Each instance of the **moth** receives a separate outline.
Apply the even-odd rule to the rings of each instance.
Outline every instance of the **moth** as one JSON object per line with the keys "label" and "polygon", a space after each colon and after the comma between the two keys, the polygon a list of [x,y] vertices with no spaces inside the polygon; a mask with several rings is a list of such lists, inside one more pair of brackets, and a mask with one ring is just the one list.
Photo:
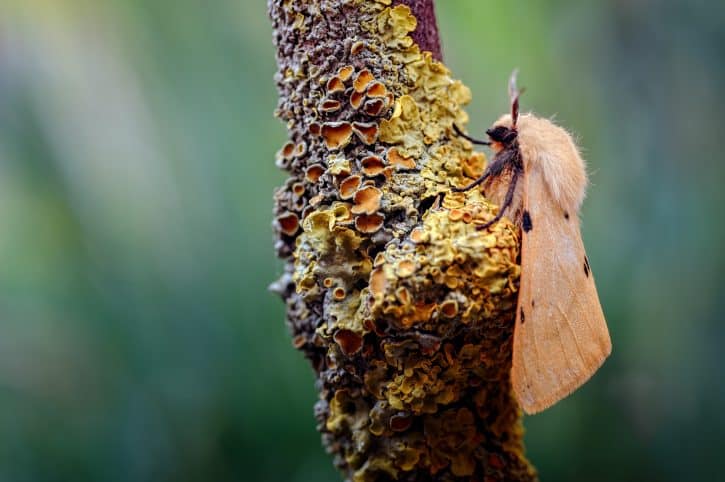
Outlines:
{"label": "moth", "polygon": [[452,190],[461,192],[482,185],[486,196],[501,207],[493,220],[477,228],[483,229],[500,220],[505,212],[520,227],[522,239],[520,284],[514,332],[511,380],[516,397],[526,413],[535,413],[547,408],[573,392],[593,375],[611,352],[611,341],[580,232],[579,213],[588,183],[585,164],[570,134],[550,121],[527,113],[519,116],[519,95],[515,71],[509,83],[512,112],[501,117],[486,132],[490,141],[478,141],[464,134],[454,125],[455,132],[474,143],[491,146],[495,156],[479,178],[467,186]]}

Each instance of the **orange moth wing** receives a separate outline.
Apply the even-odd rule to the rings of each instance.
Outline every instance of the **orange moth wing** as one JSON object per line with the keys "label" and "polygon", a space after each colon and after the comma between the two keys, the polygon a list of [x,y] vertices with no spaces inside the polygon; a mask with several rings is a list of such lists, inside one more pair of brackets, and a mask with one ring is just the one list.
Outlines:
{"label": "orange moth wing", "polygon": [[530,116],[521,116],[519,139],[523,161],[523,175],[521,189],[522,270],[514,334],[511,380],[518,401],[527,413],[536,413],[549,407],[575,390],[590,378],[611,352],[611,341],[581,237],[578,212],[586,184],[585,166],[567,132],[547,121]]}

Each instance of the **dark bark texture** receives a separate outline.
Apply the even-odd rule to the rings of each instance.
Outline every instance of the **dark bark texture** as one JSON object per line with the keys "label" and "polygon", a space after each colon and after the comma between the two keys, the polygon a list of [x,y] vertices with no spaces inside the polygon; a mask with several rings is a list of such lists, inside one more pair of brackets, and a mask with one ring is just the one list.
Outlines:
{"label": "dark bark texture", "polygon": [[421,50],[432,52],[433,57],[437,60],[442,61],[442,56],[439,32],[437,25],[435,13],[434,0],[396,0],[394,4],[400,4],[409,6],[413,14],[418,20],[418,24],[415,30],[411,34],[411,36]]}
{"label": "dark bark texture", "polygon": [[481,174],[486,158],[453,132],[452,125],[465,126],[468,117],[461,107],[470,100],[470,91],[439,62],[440,51],[432,0],[268,0],[277,51],[279,103],[275,113],[286,125],[290,139],[277,154],[276,164],[290,175],[274,194],[276,251],[285,261],[285,272],[272,288],[283,297],[294,347],[304,352],[316,374],[319,399],[314,412],[324,445],[346,480],[357,482],[388,481],[534,481],[537,476],[523,455],[521,413],[512,394],[509,378],[514,315],[520,270],[518,230],[505,219],[480,232],[475,228],[495,217],[496,209],[478,191],[451,193],[450,186],[463,186]]}

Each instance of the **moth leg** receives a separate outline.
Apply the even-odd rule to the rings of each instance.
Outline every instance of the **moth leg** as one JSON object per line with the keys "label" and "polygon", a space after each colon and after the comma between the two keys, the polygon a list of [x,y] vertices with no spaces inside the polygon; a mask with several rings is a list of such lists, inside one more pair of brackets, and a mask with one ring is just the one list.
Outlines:
{"label": "moth leg", "polygon": [[485,224],[476,226],[476,230],[482,230],[486,229],[493,224],[499,221],[502,217],[507,208],[510,207],[513,200],[518,179],[521,171],[518,169],[514,169],[512,178],[507,191],[504,201],[499,210],[496,216],[491,220]]}
{"label": "moth leg", "polygon": [[455,123],[452,126],[457,135],[477,145],[485,145],[490,146],[492,142],[486,141],[477,140],[467,135],[460,130]]}
{"label": "moth leg", "polygon": [[450,188],[454,192],[465,192],[481,184],[490,176],[498,176],[512,159],[512,154],[508,151],[502,151],[502,153],[496,156],[492,162],[487,167],[482,175],[476,180],[470,184],[462,188],[454,187]]}

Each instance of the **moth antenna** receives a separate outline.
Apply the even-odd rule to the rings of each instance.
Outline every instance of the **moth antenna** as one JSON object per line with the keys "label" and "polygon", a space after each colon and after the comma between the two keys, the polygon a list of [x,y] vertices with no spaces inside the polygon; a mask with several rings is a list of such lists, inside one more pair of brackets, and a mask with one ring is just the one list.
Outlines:
{"label": "moth antenna", "polygon": [[515,68],[512,72],[509,79],[508,89],[509,97],[513,100],[516,96],[518,90],[517,87],[517,80],[519,69]]}
{"label": "moth antenna", "polygon": [[469,141],[474,144],[479,145],[483,145],[490,146],[492,142],[478,140],[469,136],[462,132],[458,126],[454,123],[452,126],[455,132],[458,136],[463,138]]}
{"label": "moth antenna", "polygon": [[511,113],[513,128],[516,128],[517,121],[519,116],[519,98],[522,93],[526,90],[524,89],[518,90],[517,84],[518,68],[516,68],[512,73],[509,80],[509,84],[508,89],[511,102]]}

